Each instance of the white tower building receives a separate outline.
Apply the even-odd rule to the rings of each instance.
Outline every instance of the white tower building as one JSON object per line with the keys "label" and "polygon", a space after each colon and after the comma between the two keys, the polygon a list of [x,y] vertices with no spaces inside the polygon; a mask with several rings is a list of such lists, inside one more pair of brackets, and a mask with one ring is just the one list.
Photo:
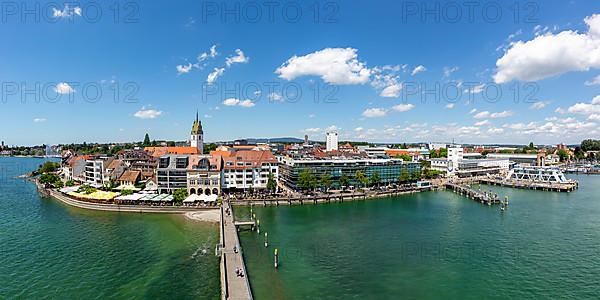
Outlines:
{"label": "white tower building", "polygon": [[195,147],[199,150],[198,151],[199,154],[203,154],[203,131],[201,122],[198,117],[198,113],[197,111],[196,119],[193,124],[191,132],[190,145],[191,147]]}
{"label": "white tower building", "polygon": [[326,151],[337,151],[338,149],[338,132],[335,131],[331,131],[326,133]]}

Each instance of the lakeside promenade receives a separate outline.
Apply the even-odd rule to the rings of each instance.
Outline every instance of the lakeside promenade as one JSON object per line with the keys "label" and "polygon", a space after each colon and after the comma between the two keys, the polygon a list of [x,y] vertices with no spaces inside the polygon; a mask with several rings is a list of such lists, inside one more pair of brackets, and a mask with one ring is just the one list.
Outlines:
{"label": "lakeside promenade", "polygon": [[[221,231],[220,235],[221,257],[221,277],[222,299],[248,300],[253,298],[243,256],[243,252],[240,243],[233,215],[232,207],[228,201],[224,201],[221,210]],[[242,277],[238,274],[241,270]]]}
{"label": "lakeside promenade", "polygon": [[46,189],[45,191],[47,195],[65,204],[75,207],[85,209],[105,211],[116,212],[148,213],[150,213],[184,214],[190,212],[214,211],[219,208],[204,208],[182,207],[170,206],[172,207],[158,207],[134,205],[107,204],[86,202],[77,200],[64,195],[58,191],[50,189]]}

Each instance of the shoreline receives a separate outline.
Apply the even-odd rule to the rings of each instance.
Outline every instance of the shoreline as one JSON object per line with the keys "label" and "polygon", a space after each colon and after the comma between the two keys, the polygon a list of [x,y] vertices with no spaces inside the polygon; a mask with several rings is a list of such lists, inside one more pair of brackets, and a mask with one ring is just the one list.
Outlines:
{"label": "shoreline", "polygon": [[115,212],[138,213],[152,213],[175,214],[201,213],[197,215],[197,216],[188,218],[194,220],[215,220],[209,215],[203,215],[202,213],[210,213],[214,211],[218,216],[218,208],[210,209],[202,208],[202,209],[174,207],[146,207],[131,205],[104,204],[98,203],[91,203],[73,199],[63,195],[59,192],[54,190],[45,190],[48,192],[48,196],[70,206],[91,210]]}

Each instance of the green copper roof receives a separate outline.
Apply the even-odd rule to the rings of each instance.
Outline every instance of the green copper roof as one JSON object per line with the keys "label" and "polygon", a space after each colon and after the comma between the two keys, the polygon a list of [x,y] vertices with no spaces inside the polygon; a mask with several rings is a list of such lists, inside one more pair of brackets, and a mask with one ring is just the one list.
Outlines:
{"label": "green copper roof", "polygon": [[202,125],[198,117],[198,112],[197,112],[195,121],[194,121],[191,132],[192,135],[200,134],[204,134],[203,133]]}

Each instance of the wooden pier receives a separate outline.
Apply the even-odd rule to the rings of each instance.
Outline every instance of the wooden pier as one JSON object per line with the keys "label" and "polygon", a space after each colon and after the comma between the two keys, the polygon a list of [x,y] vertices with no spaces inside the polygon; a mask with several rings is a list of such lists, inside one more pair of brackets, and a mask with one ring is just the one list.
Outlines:
{"label": "wooden pier", "polygon": [[235,222],[231,205],[228,201],[224,201],[221,208],[220,225],[220,243],[217,247],[217,255],[220,255],[221,282],[222,296],[223,300],[231,299],[240,300],[252,300],[253,298],[247,272],[244,261],[242,248],[239,242],[239,238],[237,232],[236,225],[241,226],[252,225],[254,222]]}
{"label": "wooden pier", "polygon": [[499,198],[498,194],[493,193],[490,191],[485,191],[477,189],[477,190],[470,187],[468,185],[449,182],[446,184],[446,188],[475,201],[479,202],[483,204],[491,205],[498,204],[502,204],[502,200]]}

